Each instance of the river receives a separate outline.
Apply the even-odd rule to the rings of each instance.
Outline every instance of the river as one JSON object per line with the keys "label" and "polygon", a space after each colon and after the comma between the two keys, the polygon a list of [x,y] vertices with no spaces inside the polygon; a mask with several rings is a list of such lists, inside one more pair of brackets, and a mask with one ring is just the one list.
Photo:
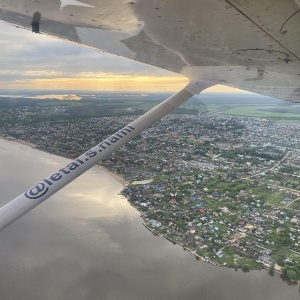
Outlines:
{"label": "river", "polygon": [[[99,299],[103,300],[126,299],[130,300],[155,299],[168,299],[255,300],[262,299],[266,300],[299,299],[299,286],[289,286],[281,280],[276,273],[272,278],[266,270],[246,273],[232,269],[217,267],[201,261],[197,261],[193,255],[164,239],[156,237],[144,227],[138,211],[131,207],[127,201],[118,194],[123,186],[106,173],[98,168],[94,168],[0,233],[0,281],[1,299],[52,299]],[[61,167],[67,164],[66,159],[45,153],[17,143],[0,140],[0,202],[1,206]]]}

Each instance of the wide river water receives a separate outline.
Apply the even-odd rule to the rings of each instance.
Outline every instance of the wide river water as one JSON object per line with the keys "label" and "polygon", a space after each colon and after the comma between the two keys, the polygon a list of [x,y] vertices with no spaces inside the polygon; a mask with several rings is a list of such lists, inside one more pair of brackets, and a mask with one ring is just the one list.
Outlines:
{"label": "wide river water", "polygon": [[[118,194],[123,187],[109,175],[98,168],[94,168],[0,233],[0,283],[1,299],[52,299],[99,299],[103,300],[126,299],[130,300],[155,299],[165,299],[258,300],[282,300],[299,299],[299,286],[287,286],[276,273],[273,278],[265,271],[253,271],[246,273],[232,269],[217,267],[201,261],[196,261],[195,257],[188,252],[164,239],[156,237],[143,226],[139,213],[122,197]],[[0,202],[1,206],[69,162],[62,158],[38,151],[17,143],[0,140]]]}

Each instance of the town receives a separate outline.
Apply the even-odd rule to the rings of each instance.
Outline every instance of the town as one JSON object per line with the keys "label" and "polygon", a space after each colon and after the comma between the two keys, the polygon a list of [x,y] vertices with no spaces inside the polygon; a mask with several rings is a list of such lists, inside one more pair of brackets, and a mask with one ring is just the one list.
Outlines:
{"label": "town", "polygon": [[[121,192],[141,214],[145,226],[155,234],[164,237],[190,251],[198,257],[213,264],[245,270],[267,268],[271,273],[277,271],[282,273],[288,281],[297,282],[300,278],[300,124],[243,116],[222,114],[218,112],[190,112],[183,109],[180,113],[169,115],[100,163],[109,170],[122,176],[130,183]],[[78,107],[56,101],[50,103],[36,101],[34,105],[19,105],[15,107],[0,107],[0,134],[1,138],[21,140],[33,145],[38,149],[54,154],[70,158],[75,158],[135,119],[140,110],[135,111],[124,107],[122,112],[115,116],[111,111],[114,104],[106,104],[107,114],[103,113],[98,118],[94,113],[84,117],[78,113]]]}

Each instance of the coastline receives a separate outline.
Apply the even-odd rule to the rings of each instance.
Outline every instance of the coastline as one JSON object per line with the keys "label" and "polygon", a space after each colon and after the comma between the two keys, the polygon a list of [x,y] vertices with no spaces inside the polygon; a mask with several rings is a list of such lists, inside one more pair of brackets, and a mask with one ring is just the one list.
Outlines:
{"label": "coastline", "polygon": [[34,144],[21,140],[18,139],[14,140],[7,140],[10,141],[17,142],[17,143],[33,148],[31,149],[35,149],[36,148],[36,144]]}
{"label": "coastline", "polygon": [[[200,259],[202,261],[206,263],[212,264],[212,265],[221,267],[232,268],[221,264],[205,258],[199,255],[198,255],[196,251],[185,246],[181,243],[177,241],[175,241],[168,237],[162,234],[157,234],[154,229],[149,227],[144,220],[142,222],[143,226],[147,229],[154,235],[158,237],[163,238],[171,242],[175,245],[177,245],[181,246],[183,250],[186,250],[196,257],[196,259]],[[281,270],[276,267],[274,267],[276,268],[272,271],[278,274],[282,274]],[[270,270],[268,266],[264,265],[264,270]],[[254,270],[259,270],[257,269],[251,269],[251,271]]]}
{"label": "coastline", "polygon": [[36,148],[36,144],[30,143],[23,140],[17,139],[10,137],[6,136],[6,137],[4,136],[0,136],[1,139],[11,142],[15,142],[20,144],[23,145],[30,147],[30,148],[34,149]]}
{"label": "coastline", "polygon": [[165,239],[173,243],[174,244],[181,246],[184,250],[186,250],[196,257],[204,262],[209,263],[215,266],[219,266],[221,267],[223,266],[212,261],[208,260],[201,256],[196,253],[197,252],[193,250],[183,245],[183,244],[173,240],[168,237],[167,237],[164,235],[158,235],[155,231],[155,230],[151,228],[143,221],[142,223],[146,229],[148,229],[153,234],[157,236]]}
{"label": "coastline", "polygon": [[[102,165],[97,164],[93,167],[95,167],[100,169],[109,175],[121,184],[123,187],[124,189],[128,184],[129,186],[129,181],[126,181],[123,177],[118,174],[111,171]],[[14,142],[30,147],[30,148],[39,150],[43,152],[52,154],[51,152],[47,152],[36,148],[36,144],[30,143],[23,140],[6,137],[1,136],[0,138],[10,142]],[[62,157],[64,156],[59,156]]]}
{"label": "coastline", "polygon": [[97,164],[94,166],[100,169],[108,174],[120,183],[122,184],[123,188],[127,186],[128,184],[129,186],[129,181],[126,181],[123,177],[118,174],[111,171],[105,167],[101,165]]}

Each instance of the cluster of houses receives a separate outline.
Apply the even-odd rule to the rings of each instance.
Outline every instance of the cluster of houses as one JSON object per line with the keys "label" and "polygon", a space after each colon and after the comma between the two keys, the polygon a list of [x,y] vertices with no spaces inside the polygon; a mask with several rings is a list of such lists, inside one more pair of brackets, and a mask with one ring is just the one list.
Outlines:
{"label": "cluster of houses", "polygon": [[[292,153],[282,166],[299,166],[299,153],[294,150],[299,149],[300,141],[300,125],[288,123],[271,122],[247,117],[216,114],[202,114],[198,115],[170,115],[144,132],[138,137],[117,151],[103,162],[106,167],[130,180],[141,180],[161,174],[171,174],[180,170],[184,172],[190,169],[215,170],[226,172],[231,171],[242,176],[249,176],[266,171],[280,160],[289,149]],[[1,134],[24,140],[33,144],[39,149],[55,154],[72,158],[79,155],[133,120],[135,116],[126,116],[77,119],[67,114],[67,107],[62,105],[52,106],[40,106],[17,108],[20,113],[14,112],[8,114],[2,119]],[[278,166],[275,171],[279,170]]]}
{"label": "cluster of houses", "polygon": [[[277,253],[284,248],[300,253],[300,215],[297,209],[297,200],[300,195],[299,177],[300,173],[300,124],[274,122],[246,117],[203,113],[198,115],[169,115],[117,151],[103,162],[104,166],[132,181],[153,178],[153,183],[130,186],[123,191],[131,203],[140,211],[147,225],[158,233],[197,252],[207,258],[228,264],[228,257],[234,257],[232,261],[245,258],[255,260],[259,265],[274,263]],[[59,105],[46,107],[42,106],[18,108],[19,112],[8,111],[1,121],[0,135],[8,136],[35,144],[37,148],[51,153],[71,158],[76,157],[132,121],[135,116],[126,116],[78,119],[68,115],[64,106]],[[278,198],[261,197],[263,189],[268,194],[274,194]]]}
{"label": "cluster of houses", "polygon": [[[134,206],[142,213],[143,220],[154,232],[167,238],[197,253],[206,259],[216,261],[223,264],[228,260],[228,252],[223,249],[231,249],[229,256],[239,257],[239,260],[251,259],[259,269],[264,265],[268,266],[276,262],[272,255],[282,250],[288,248],[300,254],[300,212],[271,204],[262,199],[257,199],[246,190],[238,190],[234,196],[229,197],[227,193],[219,192],[217,183],[215,190],[206,187],[210,180],[215,180],[215,176],[203,181],[203,178],[208,176],[206,172],[199,171],[197,176],[187,174],[165,177],[164,179],[156,180],[149,184],[131,185],[122,191],[130,202]],[[255,183],[250,191],[255,192]],[[239,264],[237,259],[232,266]],[[287,236],[286,240],[281,238]]]}

